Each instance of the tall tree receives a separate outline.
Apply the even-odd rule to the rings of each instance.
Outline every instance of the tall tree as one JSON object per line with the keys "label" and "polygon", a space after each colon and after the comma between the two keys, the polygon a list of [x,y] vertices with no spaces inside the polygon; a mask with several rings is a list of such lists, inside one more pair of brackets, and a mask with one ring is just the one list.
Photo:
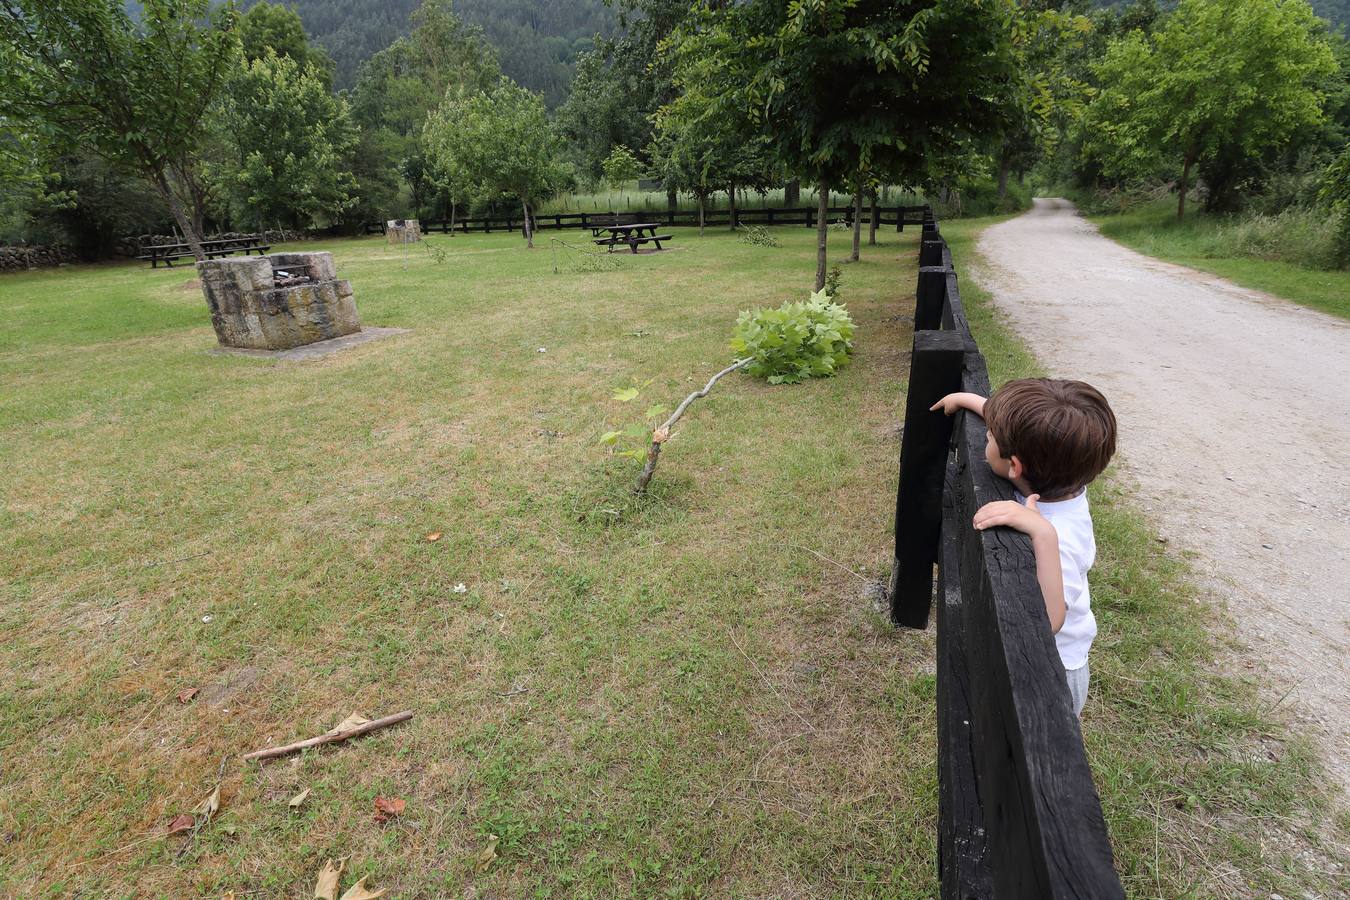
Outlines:
{"label": "tall tree", "polygon": [[[728,115],[749,115],[786,169],[818,181],[823,206],[831,187],[848,184],[863,170],[893,180],[918,182],[931,164],[968,140],[985,137],[1016,67],[1010,43],[1012,0],[923,0],[902,5],[884,0],[747,0],[736,4],[704,7],[695,24],[678,35],[678,64],[683,84],[701,83]],[[823,214],[818,237],[816,288],[825,284],[827,232]]]}
{"label": "tall tree", "polygon": [[139,22],[131,21],[119,0],[0,0],[0,43],[14,47],[12,60],[0,70],[0,121],[13,122],[99,154],[113,164],[134,169],[161,195],[197,259],[205,258],[197,225],[172,184],[175,173],[186,173],[203,135],[203,118],[230,69],[238,47],[233,29],[236,16],[232,3],[225,3],[208,22],[209,0],[145,0]]}
{"label": "tall tree", "polygon": [[335,219],[351,202],[352,178],[344,162],[355,138],[345,99],[332,96],[321,73],[268,48],[262,57],[244,64],[231,79],[221,110],[217,132],[222,145],[222,160],[214,174],[228,203],[231,219],[261,229],[275,224],[290,227],[308,227]]}
{"label": "tall tree", "polygon": [[1337,66],[1322,27],[1305,0],[1183,0],[1159,30],[1148,36],[1135,31],[1112,43],[1096,70],[1103,87],[1086,111],[1084,132],[1089,136],[1084,152],[1101,160],[1105,172],[1121,176],[1148,174],[1176,165],[1179,169],[1177,216],[1183,217],[1193,168],[1210,169],[1216,183],[1233,178],[1224,166],[1243,166],[1285,143],[1293,133],[1321,120],[1323,97],[1320,87]]}
{"label": "tall tree", "polygon": [[264,57],[269,48],[279,56],[289,57],[303,68],[319,75],[326,84],[331,87],[335,71],[335,62],[322,48],[310,45],[301,17],[294,9],[262,0],[250,7],[240,18],[238,28],[244,60],[251,62]]}
{"label": "tall tree", "polygon": [[503,78],[491,92],[462,93],[450,92],[445,101],[427,120],[425,128],[426,145],[443,172],[455,173],[484,197],[513,196],[520,202],[524,216],[523,231],[528,247],[533,248],[533,208],[536,201],[547,198],[565,187],[569,177],[560,162],[561,145],[547,118],[542,98]]}
{"label": "tall tree", "polygon": [[495,55],[476,28],[464,24],[452,11],[449,0],[426,0],[413,15],[413,31],[373,57],[363,66],[351,97],[353,118],[359,128],[359,142],[353,156],[353,169],[358,182],[362,217],[401,213],[399,174],[412,177],[404,182],[419,207],[430,184],[420,178],[428,169],[421,137],[427,116],[451,90],[473,92],[493,88],[501,74]]}

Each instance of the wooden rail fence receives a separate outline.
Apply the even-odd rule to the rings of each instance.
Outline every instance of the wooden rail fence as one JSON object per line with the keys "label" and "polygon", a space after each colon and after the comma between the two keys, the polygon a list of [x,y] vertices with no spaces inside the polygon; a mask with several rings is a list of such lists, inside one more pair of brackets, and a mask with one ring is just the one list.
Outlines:
{"label": "wooden rail fence", "polygon": [[1123,898],[1106,828],[1036,576],[1030,539],[1008,528],[974,531],[972,516],[985,502],[1013,499],[1011,486],[993,473],[985,460],[986,429],[980,417],[963,411],[953,418],[927,409],[943,395],[960,389],[988,396],[991,382],[963,310],[952,258],[931,212],[924,212],[911,361],[897,495],[895,563],[890,590],[892,620],[900,624],[925,629],[934,595],[934,565],[937,569],[937,687],[939,788],[939,863],[942,898]]}
{"label": "wooden rail fence", "polygon": [[[737,223],[743,225],[803,225],[814,228],[817,223],[818,211],[816,207],[785,207],[781,208],[749,208],[737,210]],[[422,233],[459,233],[505,231],[521,231],[523,217],[517,216],[456,218],[452,226],[449,220],[422,221]],[[534,230],[579,228],[590,229],[592,219],[612,222],[616,212],[598,212],[533,215]],[[698,212],[689,210],[624,212],[617,215],[667,226],[698,226]],[[878,207],[878,226],[895,226],[897,232],[901,232],[906,224],[917,225],[922,224],[925,207],[916,206]],[[730,225],[730,210],[705,210],[704,226]],[[829,217],[838,216],[851,225],[853,213],[852,206],[829,207]],[[384,233],[385,222],[381,222],[367,222],[364,227],[365,234]],[[863,225],[870,223],[870,209],[863,207]]]}

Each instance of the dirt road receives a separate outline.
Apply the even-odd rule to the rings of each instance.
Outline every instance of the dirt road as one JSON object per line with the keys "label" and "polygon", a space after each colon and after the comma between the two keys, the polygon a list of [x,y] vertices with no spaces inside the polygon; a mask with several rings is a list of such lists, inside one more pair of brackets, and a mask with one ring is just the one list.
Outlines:
{"label": "dirt road", "polygon": [[1271,703],[1281,699],[1322,746],[1335,778],[1350,792],[1350,463],[1350,323],[1195,271],[1158,261],[1106,240],[1065,201],[1038,199],[1031,212],[985,231],[978,246],[988,265],[977,274],[1053,376],[1081,378],[1099,387],[1111,402],[1120,422],[1119,460],[1136,482],[1148,513],[1173,547],[1194,550],[1207,588],[1226,604],[1245,642],[1269,670]]}

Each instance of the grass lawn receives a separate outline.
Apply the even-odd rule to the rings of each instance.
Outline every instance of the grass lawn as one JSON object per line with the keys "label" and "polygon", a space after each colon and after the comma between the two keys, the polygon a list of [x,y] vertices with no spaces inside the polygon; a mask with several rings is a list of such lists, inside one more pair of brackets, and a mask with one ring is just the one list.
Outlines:
{"label": "grass lawn", "polygon": [[1245,287],[1260,290],[1326,313],[1350,319],[1350,270],[1326,271],[1275,260],[1236,255],[1226,246],[1230,242],[1216,238],[1222,222],[1193,213],[1178,223],[1174,200],[1142,206],[1123,214],[1091,217],[1104,235],[1144,254],[1218,275]]}
{"label": "grass lawn", "polygon": [[[632,412],[609,396],[636,381],[646,402],[672,404],[722,366],[737,310],[805,296],[814,270],[814,231],[780,227],[780,249],[744,245],[724,231],[680,229],[668,254],[617,257],[614,271],[554,271],[548,231],[530,253],[517,235],[435,237],[447,260],[389,250],[378,237],[328,243],[367,323],[412,331],[319,360],[287,364],[210,354],[215,339],[192,272],[107,264],[0,278],[0,639],[0,895],[308,896],[325,858],[350,856],[349,870],[400,897],[578,895],[934,897],[936,802],[933,634],[892,630],[862,595],[887,570],[915,264],[914,235],[889,232],[843,273],[843,296],[859,325],[856,361],[834,379],[778,388],[733,375],[691,408],[663,453],[650,502],[630,500],[631,466],[604,457],[596,438]],[[1209,674],[1210,641],[1183,579],[1112,482],[1096,499],[1102,548],[1093,590],[1103,613],[1086,734],[1123,876],[1132,895],[1220,896],[1278,889],[1334,890],[1311,820],[1323,809],[1310,756],[1254,711],[1249,689]],[[240,763],[238,753],[320,734],[355,710],[370,717],[413,708],[413,722],[349,743],[262,765]],[[963,279],[971,314],[996,382],[1032,364]],[[192,841],[164,830],[220,784],[221,812]],[[404,816],[382,825],[372,821],[376,796],[406,798]],[[960,260],[978,222],[947,226]]]}

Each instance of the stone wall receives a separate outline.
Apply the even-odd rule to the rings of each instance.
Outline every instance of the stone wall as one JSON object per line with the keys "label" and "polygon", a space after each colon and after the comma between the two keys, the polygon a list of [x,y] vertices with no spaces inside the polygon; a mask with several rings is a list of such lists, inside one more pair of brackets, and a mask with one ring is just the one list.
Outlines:
{"label": "stone wall", "polygon": [[360,331],[361,327],[349,281],[338,280],[331,252],[283,253],[260,257],[229,257],[196,263],[218,340],[222,346],[260,350],[284,350]]}
{"label": "stone wall", "polygon": [[77,256],[71,248],[61,245],[44,246],[40,245],[25,245],[21,246],[0,246],[0,272],[14,272],[37,268],[52,267],[77,261]]}

